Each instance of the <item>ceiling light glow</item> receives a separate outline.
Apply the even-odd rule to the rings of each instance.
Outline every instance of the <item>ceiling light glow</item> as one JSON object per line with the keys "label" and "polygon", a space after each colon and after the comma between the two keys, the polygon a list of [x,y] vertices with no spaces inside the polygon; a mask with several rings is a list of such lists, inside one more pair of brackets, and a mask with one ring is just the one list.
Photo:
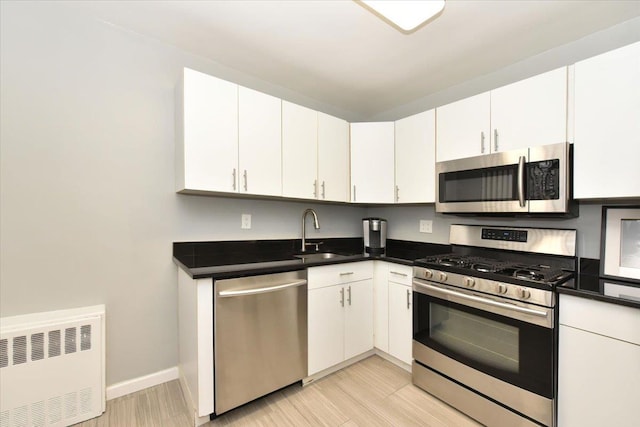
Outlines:
{"label": "ceiling light glow", "polygon": [[401,0],[360,0],[364,5],[378,13],[401,29],[406,32],[413,30],[443,10],[445,4],[445,0],[411,0],[407,1]]}

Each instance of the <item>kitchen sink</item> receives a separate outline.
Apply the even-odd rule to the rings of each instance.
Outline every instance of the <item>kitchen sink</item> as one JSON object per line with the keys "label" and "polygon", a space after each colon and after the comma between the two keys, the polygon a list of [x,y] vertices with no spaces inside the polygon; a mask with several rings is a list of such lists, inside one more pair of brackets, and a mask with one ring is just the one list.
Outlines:
{"label": "kitchen sink", "polygon": [[329,252],[325,252],[323,253],[312,253],[298,254],[293,257],[298,258],[308,262],[314,262],[326,260],[344,258],[348,256]]}

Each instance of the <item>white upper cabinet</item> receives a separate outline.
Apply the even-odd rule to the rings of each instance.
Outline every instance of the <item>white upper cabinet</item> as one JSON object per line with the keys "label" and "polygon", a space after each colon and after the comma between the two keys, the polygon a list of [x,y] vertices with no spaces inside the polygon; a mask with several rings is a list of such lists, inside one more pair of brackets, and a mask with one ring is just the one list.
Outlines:
{"label": "white upper cabinet", "polygon": [[567,127],[568,103],[567,66],[545,73],[437,108],[437,142],[436,161],[443,161],[536,146],[559,143],[567,141]]}
{"label": "white upper cabinet", "polygon": [[574,64],[574,198],[601,198],[640,197],[640,167],[638,163],[640,156],[640,42],[638,42]]}
{"label": "white upper cabinet", "polygon": [[286,197],[313,199],[318,198],[319,190],[317,178],[318,152],[318,112],[286,101],[282,101],[282,194]]}
{"label": "white upper cabinet", "polygon": [[282,195],[282,105],[280,99],[263,93],[239,86],[239,134],[239,189],[241,193],[277,196]]}
{"label": "white upper cabinet", "polygon": [[238,150],[238,85],[189,69],[185,68],[182,80],[178,85],[177,103],[176,178],[176,191],[193,190],[224,192],[236,192],[237,184]]}
{"label": "white upper cabinet", "polygon": [[436,161],[444,161],[490,153],[490,92],[480,94],[436,108],[437,125],[436,148]]}
{"label": "white upper cabinet", "polygon": [[394,122],[372,122],[370,123],[351,123],[351,201],[359,203],[394,203]]}
{"label": "white upper cabinet", "polygon": [[349,124],[344,120],[319,112],[318,117],[318,130],[317,134],[318,142],[318,200],[348,202],[350,198],[349,193]]}
{"label": "white upper cabinet", "polygon": [[505,151],[542,145],[559,143],[567,141],[567,67],[562,67],[491,91],[491,152]]}
{"label": "white upper cabinet", "polygon": [[435,110],[430,110],[425,112],[402,119],[395,122],[395,203],[435,203]]}

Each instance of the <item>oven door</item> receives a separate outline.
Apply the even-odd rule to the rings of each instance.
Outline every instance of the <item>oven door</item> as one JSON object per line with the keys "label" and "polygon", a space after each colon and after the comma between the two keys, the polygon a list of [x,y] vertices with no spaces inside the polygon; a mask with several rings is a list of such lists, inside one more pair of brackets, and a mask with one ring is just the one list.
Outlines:
{"label": "oven door", "polygon": [[547,425],[552,425],[554,387],[553,366],[554,354],[553,309],[504,299],[414,278],[413,283],[413,341],[413,358],[419,363],[476,391]]}
{"label": "oven door", "polygon": [[499,213],[503,212],[514,213],[528,213],[528,203],[526,199],[526,163],[528,156],[528,149],[524,149],[441,162],[436,163],[436,211],[447,213]]}

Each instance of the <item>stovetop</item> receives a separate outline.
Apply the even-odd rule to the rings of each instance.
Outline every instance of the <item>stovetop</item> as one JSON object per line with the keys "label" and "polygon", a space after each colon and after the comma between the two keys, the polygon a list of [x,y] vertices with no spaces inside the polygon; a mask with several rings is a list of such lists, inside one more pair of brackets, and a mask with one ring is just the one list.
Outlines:
{"label": "stovetop", "polygon": [[556,266],[543,264],[533,264],[469,255],[454,253],[449,253],[416,260],[413,265],[434,269],[440,271],[445,271],[499,281],[541,288],[553,288],[557,285],[566,281],[573,277],[573,272],[564,270]]}

